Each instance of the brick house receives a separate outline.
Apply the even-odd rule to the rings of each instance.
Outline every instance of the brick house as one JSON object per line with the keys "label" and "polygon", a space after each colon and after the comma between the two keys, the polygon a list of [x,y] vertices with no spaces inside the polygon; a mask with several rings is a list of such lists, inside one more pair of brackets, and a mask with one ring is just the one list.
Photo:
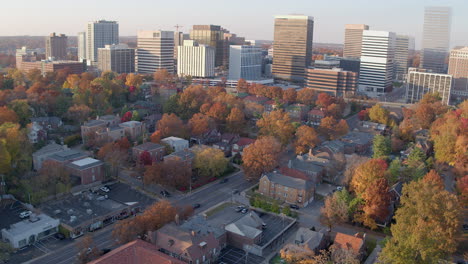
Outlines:
{"label": "brick house", "polygon": [[251,211],[236,221],[227,225],[225,229],[227,233],[227,243],[232,246],[237,248],[244,249],[245,246],[260,244],[262,240],[263,236],[263,227],[265,224],[255,212]]}
{"label": "brick house", "polygon": [[87,138],[90,134],[94,134],[98,131],[106,130],[104,129],[117,126],[121,121],[119,116],[113,115],[106,115],[104,116],[97,116],[95,120],[91,120],[84,123],[81,127],[81,134],[83,141],[83,143],[86,143]]}
{"label": "brick house", "polygon": [[116,126],[111,127],[99,128],[95,133],[96,137],[95,138],[97,145],[103,145],[107,143],[112,142],[119,140],[120,140],[125,137],[125,132],[123,128]]}
{"label": "brick house", "polygon": [[321,124],[321,120],[325,117],[325,113],[323,110],[317,109],[313,109],[308,112],[308,118],[309,124],[316,126],[318,126]]}
{"label": "brick house", "polygon": [[150,142],[146,142],[144,143],[136,146],[132,148],[132,154],[133,160],[137,161],[142,153],[146,151],[149,152],[150,155],[153,162],[162,161],[165,154],[165,147],[162,145],[157,144]]}
{"label": "brick house", "polygon": [[366,250],[365,242],[366,234],[362,235],[358,233],[353,236],[338,232],[337,232],[335,236],[333,241],[333,245],[337,246],[339,248],[352,251],[361,261],[364,259],[366,253],[365,248]]}
{"label": "brick house", "polygon": [[370,133],[353,131],[347,134],[340,139],[344,144],[344,153],[347,154],[354,154],[352,153],[364,154],[370,151],[373,141],[374,135]]}
{"label": "brick house", "polygon": [[307,206],[309,202],[313,201],[315,190],[314,184],[305,173],[298,170],[286,168],[280,168],[281,172],[275,171],[263,174],[260,181],[258,192],[263,195],[285,202],[289,204],[294,204],[303,207]]}
{"label": "brick house", "polygon": [[294,243],[288,243],[282,248],[281,252],[290,255],[301,254],[305,253],[306,254],[319,254],[320,250],[327,248],[329,244],[329,237],[325,234],[326,230],[322,230],[319,232],[308,229],[310,228],[300,227],[296,233]]}
{"label": "brick house", "polygon": [[201,145],[210,144],[217,142],[221,140],[221,133],[216,129],[212,129],[207,132],[199,136],[192,136],[190,139],[190,140],[193,144],[197,144]]}
{"label": "brick house", "polygon": [[71,162],[66,164],[65,167],[69,170],[71,175],[81,178],[81,184],[84,185],[92,183],[98,181],[102,181],[104,178],[104,162],[91,158],[87,157],[82,159]]}
{"label": "brick house", "polygon": [[83,159],[88,157],[89,156],[79,151],[71,149],[68,149],[57,153],[55,153],[47,157],[46,160],[49,160],[54,162],[59,166],[63,166],[68,163],[71,162],[78,160]]}
{"label": "brick house", "polygon": [[234,143],[232,149],[232,156],[234,156],[237,154],[241,155],[242,157],[243,151],[244,149],[251,144],[252,144],[256,141],[253,139],[248,138],[244,137],[242,137],[236,142],[238,143]]}
{"label": "brick house", "polygon": [[125,136],[126,136],[132,141],[137,141],[146,131],[146,127],[145,129],[144,123],[137,121],[130,121],[119,124],[119,128],[120,127],[124,129]]}

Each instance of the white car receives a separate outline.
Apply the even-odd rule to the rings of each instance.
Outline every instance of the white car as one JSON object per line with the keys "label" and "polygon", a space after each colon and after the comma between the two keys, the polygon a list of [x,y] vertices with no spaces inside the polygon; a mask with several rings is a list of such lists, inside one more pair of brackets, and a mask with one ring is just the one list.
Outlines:
{"label": "white car", "polygon": [[102,187],[100,187],[100,190],[107,193],[108,192],[111,190],[107,187],[105,186]]}
{"label": "white car", "polygon": [[28,210],[29,211],[24,211],[20,213],[19,217],[23,219],[29,217],[32,213],[32,212]]}
{"label": "white car", "polygon": [[342,186],[339,186],[335,189],[339,191],[343,190],[343,187]]}

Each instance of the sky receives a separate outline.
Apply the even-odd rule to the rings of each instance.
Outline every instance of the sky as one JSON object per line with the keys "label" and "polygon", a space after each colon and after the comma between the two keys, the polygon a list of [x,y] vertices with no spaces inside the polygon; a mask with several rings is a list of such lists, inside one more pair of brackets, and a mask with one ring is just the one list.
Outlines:
{"label": "sky", "polygon": [[19,1],[1,0],[0,36],[27,35],[47,35],[52,32],[63,33],[73,36],[80,31],[85,31],[86,22],[101,19],[119,21],[120,36],[135,36],[138,30],[175,30],[176,23],[183,26],[180,30],[188,33],[193,24],[210,24],[219,25],[247,39],[273,40],[274,15],[302,14],[314,17],[314,42],[327,43],[343,43],[345,24],[368,24],[370,29],[390,31],[416,37],[416,48],[420,48],[423,23],[424,6],[451,6],[453,11],[452,22],[451,46],[468,45],[468,0],[23,0]]}

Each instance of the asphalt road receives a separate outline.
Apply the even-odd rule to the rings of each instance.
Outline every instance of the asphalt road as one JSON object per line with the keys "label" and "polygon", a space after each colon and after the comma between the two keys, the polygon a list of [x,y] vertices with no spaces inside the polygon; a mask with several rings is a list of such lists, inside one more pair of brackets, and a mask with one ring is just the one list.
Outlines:
{"label": "asphalt road", "polygon": [[[214,182],[211,184],[198,190],[186,195],[172,198],[170,201],[177,205],[192,205],[198,203],[202,206],[197,209],[195,213],[201,212],[221,202],[231,198],[233,190],[237,190],[241,191],[253,185],[255,183],[246,181],[242,172],[240,171],[228,177],[228,182],[224,183]],[[76,255],[78,252],[76,245],[81,238],[77,238],[74,242],[33,260],[29,261],[25,263],[38,264],[69,264],[76,263]],[[96,245],[99,249],[116,247],[112,235],[113,224],[94,233],[87,233],[91,234]]]}

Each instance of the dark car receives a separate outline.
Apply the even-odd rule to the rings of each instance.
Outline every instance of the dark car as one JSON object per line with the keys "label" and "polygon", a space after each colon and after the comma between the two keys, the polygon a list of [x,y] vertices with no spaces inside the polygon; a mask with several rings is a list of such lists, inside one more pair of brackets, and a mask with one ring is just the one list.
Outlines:
{"label": "dark car", "polygon": [[170,193],[165,190],[163,190],[159,193],[164,197],[170,197],[171,196]]}
{"label": "dark car", "polygon": [[108,248],[104,248],[103,250],[102,248],[101,255],[103,255],[111,251],[112,250]]}
{"label": "dark car", "polygon": [[220,183],[224,183],[228,182],[228,180],[226,177],[224,180],[223,178],[220,182]]}
{"label": "dark car", "polygon": [[237,189],[233,191],[233,194],[239,194],[239,189],[238,191]]}
{"label": "dark car", "polygon": [[290,205],[291,210],[292,209],[299,210],[299,206],[298,206],[294,204]]}
{"label": "dark car", "polygon": [[193,210],[194,209],[200,208],[202,206],[198,203],[194,203],[196,204],[193,204],[192,208],[193,206]]}
{"label": "dark car", "polygon": [[55,235],[54,233],[54,237],[57,239],[62,240],[66,238],[64,234],[60,233],[56,233]]}

